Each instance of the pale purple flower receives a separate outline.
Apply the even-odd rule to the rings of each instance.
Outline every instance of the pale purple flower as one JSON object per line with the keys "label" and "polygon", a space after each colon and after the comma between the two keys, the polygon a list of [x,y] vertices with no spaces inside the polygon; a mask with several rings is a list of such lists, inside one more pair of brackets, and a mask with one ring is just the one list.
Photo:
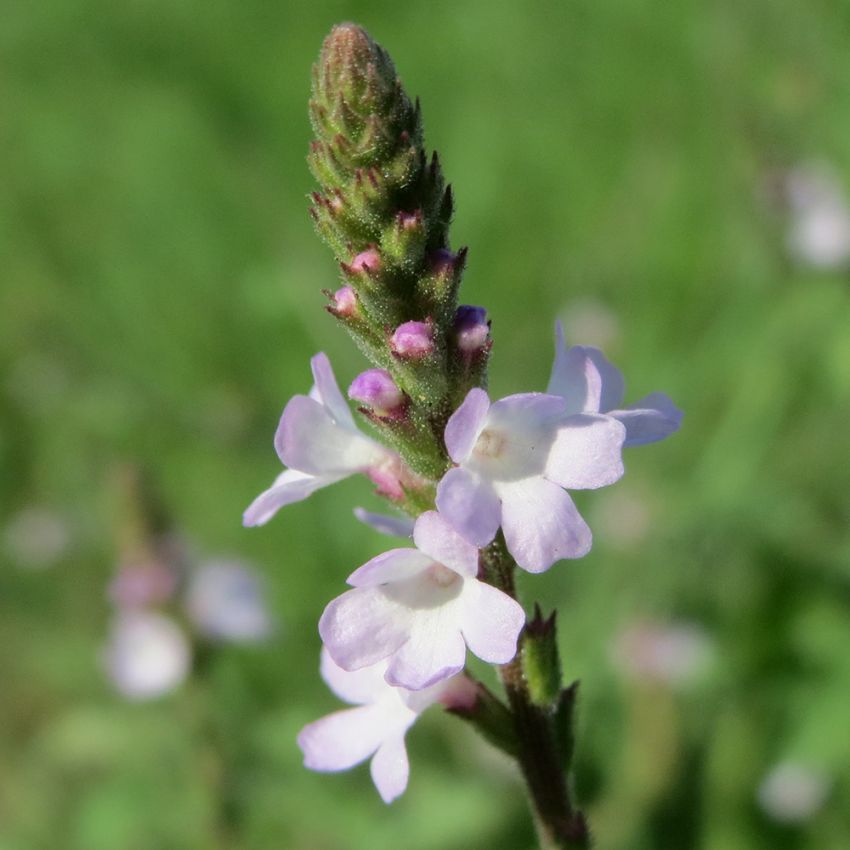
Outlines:
{"label": "pale purple flower", "polygon": [[191,653],[189,644],[184,634],[174,621],[159,613],[141,610],[133,610],[120,613],[113,622],[107,646],[104,655],[104,662],[108,675],[119,692],[129,699],[142,700],[162,696],[180,685],[189,672]]}
{"label": "pale purple flower", "polygon": [[138,560],[122,563],[108,587],[108,595],[111,602],[121,608],[141,608],[164,603],[171,599],[177,587],[178,575],[173,566],[164,559],[152,558],[145,560]]}
{"label": "pale purple flower", "polygon": [[801,823],[813,817],[823,806],[827,799],[830,789],[830,780],[822,771],[812,766],[792,761],[784,761],[774,766],[764,778],[757,791],[757,799],[760,806],[772,819],[782,823]]}
{"label": "pale purple flower", "polygon": [[233,641],[257,641],[267,637],[273,629],[273,622],[266,603],[264,588],[259,576],[241,563],[223,560],[213,560],[205,563],[194,569],[191,574],[186,592],[185,606],[190,619],[201,632],[210,638]]}
{"label": "pale purple flower", "polygon": [[592,534],[565,489],[594,489],[616,482],[623,473],[621,450],[626,428],[609,416],[567,410],[563,397],[538,393],[511,395],[492,404],[485,390],[474,388],[451,417],[445,431],[445,443],[451,457],[458,466],[448,471],[437,488],[437,506],[467,540],[481,547],[490,542],[501,524],[508,548],[519,566],[531,572],[543,572],[559,559],[581,557],[590,550]]}
{"label": "pale purple flower", "polygon": [[786,241],[790,253],[801,263],[825,270],[846,268],[850,263],[850,206],[840,181],[830,169],[821,165],[799,167],[788,173],[785,182],[785,192],[791,215]]}
{"label": "pale purple flower", "polygon": [[348,389],[348,397],[367,406],[380,415],[386,415],[391,414],[403,406],[405,399],[404,394],[387,370],[376,368],[372,368],[363,372],[356,377]]}
{"label": "pale purple flower", "polygon": [[305,499],[317,490],[341,480],[357,472],[361,472],[381,481],[385,489],[390,489],[384,479],[393,476],[398,467],[397,456],[358,430],[348,406],[339,389],[328,359],[324,353],[312,357],[311,366],[315,382],[309,396],[297,395],[291,399],[284,410],[275,437],[275,447],[282,462],[289,468],[280,474],[270,488],[255,499],[244,514],[243,521],[246,526],[264,525],[282,506]]}
{"label": "pale purple flower", "polygon": [[605,414],[622,422],[626,429],[625,447],[660,441],[679,429],[683,414],[665,393],[655,392],[625,408],[621,408],[625,387],[623,377],[619,370],[611,364],[600,350],[591,347],[575,346],[567,348],[561,323],[556,322],[556,352],[547,392],[564,398],[569,414]]}
{"label": "pale purple flower", "polygon": [[432,327],[428,322],[408,321],[398,326],[390,339],[390,348],[395,355],[403,359],[416,360],[422,359],[434,351],[434,345]]}
{"label": "pale purple flower", "polygon": [[331,690],[343,700],[356,706],[330,714],[304,727],[298,736],[298,744],[304,755],[305,767],[326,773],[342,771],[371,758],[370,770],[373,781],[384,802],[389,803],[403,793],[408,783],[409,765],[404,739],[407,731],[425,709],[438,702],[448,706],[471,706],[475,698],[475,687],[463,674],[438,683],[426,689],[414,692],[391,686],[385,681],[386,661],[348,673],[334,662],[327,650],[323,649],[321,657],[321,674]]}
{"label": "pale purple flower", "polygon": [[387,536],[412,538],[414,527],[414,520],[409,517],[399,515],[395,516],[371,512],[358,506],[354,511],[356,518],[362,523]]}
{"label": "pale purple flower", "polygon": [[525,621],[523,609],[515,600],[493,586],[478,580],[478,549],[460,536],[444,517],[431,510],[419,516],[414,527],[414,548],[398,548],[377,556],[354,572],[347,581],[353,588],[328,604],[320,620],[319,633],[335,661],[346,670],[357,670],[388,658],[386,677],[390,684],[419,691],[463,669],[467,647],[482,660],[495,664],[508,663],[515,655],[518,635]]}

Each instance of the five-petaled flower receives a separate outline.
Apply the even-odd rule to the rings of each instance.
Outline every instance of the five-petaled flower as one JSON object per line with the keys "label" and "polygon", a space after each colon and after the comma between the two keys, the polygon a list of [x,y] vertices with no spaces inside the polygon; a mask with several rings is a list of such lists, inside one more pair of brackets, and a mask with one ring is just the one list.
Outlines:
{"label": "five-petaled flower", "polygon": [[332,772],[346,770],[371,757],[370,769],[373,781],[383,800],[388,803],[404,792],[408,782],[409,766],[405,743],[405,734],[424,710],[439,701],[447,707],[471,707],[475,699],[475,686],[462,674],[440,682],[424,690],[410,691],[389,685],[385,680],[386,661],[351,672],[344,670],[334,662],[327,650],[323,649],[321,657],[321,675],[332,691],[343,700],[357,707],[335,712],[307,725],[298,735],[298,743],[304,755],[304,766],[317,771]]}
{"label": "five-petaled flower", "polygon": [[244,513],[243,521],[246,526],[264,525],[283,506],[305,499],[317,490],[359,472],[365,473],[376,482],[385,495],[398,499],[403,493],[399,481],[400,460],[397,455],[365,435],[357,428],[348,405],[340,391],[327,356],[320,352],[310,360],[315,383],[308,396],[295,395],[285,407],[275,437],[275,447],[280,458],[288,468],[278,476],[271,487],[256,498]]}
{"label": "five-petaled flower", "polygon": [[319,632],[334,661],[346,670],[356,670],[387,659],[386,680],[392,685],[419,691],[462,670],[467,647],[482,660],[496,664],[508,663],[516,654],[517,638],[526,618],[521,606],[506,593],[478,579],[478,548],[463,539],[444,517],[431,510],[420,515],[414,527],[415,548],[397,548],[376,557],[355,571],[347,581],[353,588],[328,604],[319,622]]}
{"label": "five-petaled flower", "polygon": [[581,557],[590,550],[592,534],[565,489],[593,489],[612,484],[622,476],[621,448],[625,437],[625,426],[610,416],[568,410],[565,399],[553,394],[528,393],[509,396],[491,404],[486,391],[474,387],[449,420],[445,432],[446,448],[457,466],[446,473],[437,490],[437,507],[467,539],[479,547],[490,543],[501,524],[507,546],[519,566],[531,572],[543,572],[559,559]]}

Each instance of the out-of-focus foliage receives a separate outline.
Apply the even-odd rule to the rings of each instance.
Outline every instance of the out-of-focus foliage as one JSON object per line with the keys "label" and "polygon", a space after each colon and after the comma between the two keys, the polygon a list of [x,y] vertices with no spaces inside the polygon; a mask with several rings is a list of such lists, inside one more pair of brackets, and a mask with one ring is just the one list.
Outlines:
{"label": "out-of-focus foliage", "polygon": [[[628,378],[630,398],[665,389],[687,413],[681,434],[628,456],[625,480],[580,502],[597,534],[591,555],[523,582],[524,598],[558,606],[567,672],[582,679],[578,789],[604,850],[839,850],[850,843],[850,284],[847,271],[810,267],[788,255],[782,175],[800,163],[824,161],[850,190],[850,39],[842,0],[666,3],[641,0],[420,3],[46,0],[4,4],[0,32],[0,362],[2,558],[0,581],[0,850],[336,850],[524,848],[534,844],[519,779],[468,728],[435,710],[411,734],[412,782],[404,799],[384,808],[363,769],[336,777],[303,771],[293,737],[302,724],[337,706],[318,679],[317,616],[351,570],[387,545],[350,516],[354,503],[377,507],[365,481],[348,481],[287,509],[263,530],[242,530],[240,512],[280,469],[270,441],[284,401],[309,386],[308,356],[323,348],[346,383],[363,365],[321,306],[337,275],[306,214],[309,69],[325,33],[337,20],[357,19],[391,51],[410,91],[422,96],[428,145],[438,148],[459,202],[453,241],[471,246],[463,300],[487,305],[494,322],[494,394],[543,388],[550,362],[552,319],[563,317],[575,343],[602,337]],[[202,553],[251,559],[263,567],[280,627],[264,645],[216,648],[181,689],[158,702],[127,704],[108,686],[100,657],[111,613],[105,590],[115,565],[119,517],[109,486],[115,466],[130,460],[147,468],[176,524]]]}

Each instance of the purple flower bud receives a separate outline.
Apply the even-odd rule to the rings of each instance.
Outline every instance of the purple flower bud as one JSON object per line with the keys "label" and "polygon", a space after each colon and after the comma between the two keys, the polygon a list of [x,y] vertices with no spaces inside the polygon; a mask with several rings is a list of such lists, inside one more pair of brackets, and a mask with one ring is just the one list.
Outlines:
{"label": "purple flower bud", "polygon": [[336,291],[333,295],[333,312],[340,317],[351,317],[356,315],[358,307],[357,300],[354,290],[349,286],[344,286]]}
{"label": "purple flower bud", "polygon": [[387,370],[373,368],[365,371],[356,377],[349,388],[348,393],[350,398],[371,408],[378,414],[385,415],[398,409],[404,404],[404,395]]}
{"label": "purple flower bud", "polygon": [[379,271],[381,267],[381,259],[377,249],[371,248],[361,252],[354,257],[348,268],[352,273],[375,272]]}
{"label": "purple flower bud", "polygon": [[453,271],[459,256],[447,249],[438,249],[430,254],[428,259],[433,272],[440,274],[447,274]]}
{"label": "purple flower bud", "polygon": [[480,351],[488,341],[489,333],[489,323],[487,319],[486,308],[468,305],[460,305],[457,310],[454,321],[454,328],[456,335],[456,342],[459,350],[470,354]]}
{"label": "purple flower bud", "polygon": [[410,321],[404,323],[397,328],[390,339],[390,346],[393,353],[398,356],[406,359],[417,360],[427,356],[435,349],[432,334],[432,329],[429,323],[416,321]]}

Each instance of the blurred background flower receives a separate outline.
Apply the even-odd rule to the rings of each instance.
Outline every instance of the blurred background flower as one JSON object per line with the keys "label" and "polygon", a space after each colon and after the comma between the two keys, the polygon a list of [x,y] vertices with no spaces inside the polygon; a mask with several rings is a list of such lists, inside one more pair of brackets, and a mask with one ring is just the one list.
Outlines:
{"label": "blurred background flower", "polygon": [[[0,529],[0,847],[59,850],[338,850],[413,850],[520,850],[534,845],[520,783],[462,724],[436,710],[423,717],[408,741],[413,771],[407,794],[388,809],[376,797],[365,768],[331,778],[304,771],[294,736],[306,723],[339,707],[318,676],[317,616],[354,568],[387,547],[387,541],[352,517],[351,506],[382,510],[367,481],[350,479],[293,506],[262,530],[243,530],[240,513],[279,471],[271,440],[285,400],[304,390],[310,355],[327,350],[344,388],[367,366],[322,307],[338,276],[306,213],[309,69],[331,24],[353,17],[391,50],[410,92],[421,95],[428,145],[438,148],[457,201],[453,249],[471,246],[462,301],[484,306],[493,324],[492,397],[544,387],[551,363],[553,320],[563,319],[570,344],[600,344],[626,374],[628,400],[662,389],[686,412],[685,429],[664,443],[625,455],[627,474],[617,487],[576,499],[597,534],[590,555],[521,584],[526,597],[557,607],[566,675],[581,680],[577,790],[604,850],[820,850],[846,847],[850,828],[850,468],[850,287],[846,246],[850,156],[846,7],[840,0],[693,4],[614,0],[405,4],[317,0],[308,7],[260,2],[48,0],[4,6],[1,43],[0,197]],[[127,456],[150,471],[173,525],[203,553],[230,553],[263,575],[267,617],[286,625],[249,644],[206,639],[181,608],[201,558],[184,556],[173,591],[146,572],[114,582],[115,565],[152,563],[114,541],[120,519],[110,473]],[[102,648],[114,622],[165,594],[150,610],[169,624],[128,638],[153,656],[193,634],[193,673],[160,698],[127,701],[104,674]],[[213,630],[262,630],[249,582],[226,580],[200,593],[200,620]],[[670,687],[657,672],[686,669],[709,646],[711,661],[684,687]],[[240,613],[218,618],[221,586],[236,586]],[[779,206],[761,203],[764,185],[773,181]],[[829,791],[814,794],[806,770],[825,780]],[[184,654],[169,655],[173,682]]]}

